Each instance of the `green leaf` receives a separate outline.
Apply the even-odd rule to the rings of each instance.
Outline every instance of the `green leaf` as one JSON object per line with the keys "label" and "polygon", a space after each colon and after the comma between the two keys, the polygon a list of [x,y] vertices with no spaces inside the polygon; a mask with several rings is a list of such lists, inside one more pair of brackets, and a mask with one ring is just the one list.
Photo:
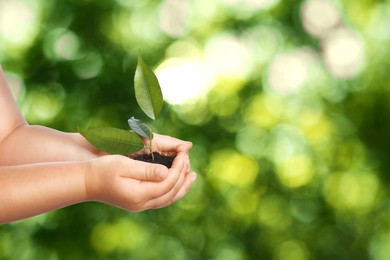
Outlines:
{"label": "green leaf", "polygon": [[160,112],[162,108],[163,104],[163,98],[161,89],[157,78],[153,71],[147,66],[143,60],[140,51],[138,57],[138,62],[135,74],[134,81],[134,87],[136,99],[138,104],[147,116],[154,120]]}
{"label": "green leaf", "polygon": [[81,133],[88,141],[99,149],[112,154],[117,154],[128,155],[132,153],[136,152],[143,148],[144,148],[144,144],[140,137],[136,133],[120,129],[108,127],[98,128],[81,131]]}
{"label": "green leaf", "polygon": [[153,134],[150,128],[144,123],[140,120],[133,117],[132,116],[129,120],[128,118],[128,123],[130,127],[134,132],[143,137],[147,139],[153,139]]}

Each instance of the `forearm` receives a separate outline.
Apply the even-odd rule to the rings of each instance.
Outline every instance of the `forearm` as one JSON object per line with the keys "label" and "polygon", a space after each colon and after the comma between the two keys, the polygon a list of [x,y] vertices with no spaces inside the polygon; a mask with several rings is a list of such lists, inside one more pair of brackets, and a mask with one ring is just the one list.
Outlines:
{"label": "forearm", "polygon": [[33,216],[87,200],[86,199],[85,180],[85,172],[88,168],[87,162],[64,162],[62,163],[47,163],[16,166],[6,166],[0,167],[0,196],[1,200],[0,207],[0,224],[9,222]]}
{"label": "forearm", "polygon": [[3,72],[0,65],[0,165],[14,165],[40,162],[81,160],[95,158],[102,153],[88,143],[81,135],[75,133],[71,134],[40,126],[29,126],[18,109],[15,103]]}
{"label": "forearm", "polygon": [[0,144],[0,165],[14,165],[44,162],[76,161],[92,159],[102,155],[102,152],[95,148],[78,133],[66,133],[42,126],[34,126],[24,125],[16,129],[4,140]]}

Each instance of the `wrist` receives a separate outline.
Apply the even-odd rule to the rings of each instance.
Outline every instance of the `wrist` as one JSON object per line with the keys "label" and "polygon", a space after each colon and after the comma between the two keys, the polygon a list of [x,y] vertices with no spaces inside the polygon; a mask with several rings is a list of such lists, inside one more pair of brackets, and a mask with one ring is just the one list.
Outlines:
{"label": "wrist", "polygon": [[85,161],[84,171],[83,172],[84,176],[85,196],[85,200],[88,201],[92,201],[96,200],[96,190],[95,185],[96,187],[96,182],[93,169],[95,168],[96,160],[94,159],[90,159],[92,160]]}

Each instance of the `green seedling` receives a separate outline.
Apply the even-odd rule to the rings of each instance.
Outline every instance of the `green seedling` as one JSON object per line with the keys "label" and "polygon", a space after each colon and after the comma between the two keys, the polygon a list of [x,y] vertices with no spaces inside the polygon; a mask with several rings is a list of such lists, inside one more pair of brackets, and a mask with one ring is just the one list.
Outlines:
{"label": "green seedling", "polygon": [[[104,151],[113,154],[117,154],[128,155],[136,152],[146,147],[142,139],[148,140],[148,144],[147,146],[154,162],[152,142],[153,138],[153,132],[145,123],[138,119],[132,117],[127,121],[131,130],[126,130],[110,127],[98,128],[81,131],[81,133],[91,144]],[[140,108],[147,116],[153,120],[155,120],[161,111],[163,104],[163,98],[161,88],[157,78],[153,71],[145,64],[140,52],[139,51],[137,67],[134,78],[134,89],[136,100]]]}

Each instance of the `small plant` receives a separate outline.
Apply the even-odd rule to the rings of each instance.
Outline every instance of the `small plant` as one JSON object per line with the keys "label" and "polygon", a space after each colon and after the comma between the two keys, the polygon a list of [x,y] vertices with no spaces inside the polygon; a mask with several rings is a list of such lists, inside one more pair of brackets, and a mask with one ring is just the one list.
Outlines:
{"label": "small plant", "polygon": [[[138,119],[131,117],[128,121],[131,131],[110,127],[90,129],[80,132],[91,144],[104,151],[113,154],[130,155],[146,147],[142,139],[143,138],[149,141],[146,148],[149,150],[152,159],[151,162],[155,162],[155,156],[157,153],[153,152],[152,142],[153,138],[153,132],[145,123]],[[155,120],[162,109],[163,103],[163,98],[161,89],[157,78],[153,71],[145,64],[140,52],[138,54],[138,61],[134,79],[134,88],[136,100],[141,109],[147,116],[153,120]]]}

